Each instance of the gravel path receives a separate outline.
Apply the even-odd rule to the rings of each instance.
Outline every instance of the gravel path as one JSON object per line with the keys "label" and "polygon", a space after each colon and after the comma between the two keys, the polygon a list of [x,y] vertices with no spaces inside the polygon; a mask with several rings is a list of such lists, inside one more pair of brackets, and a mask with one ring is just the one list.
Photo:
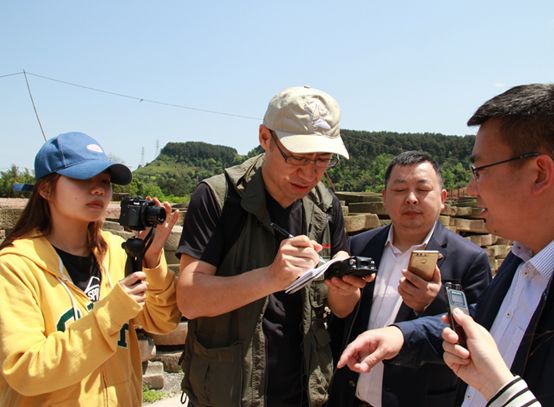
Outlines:
{"label": "gravel path", "polygon": [[183,377],[183,373],[164,373],[164,388],[161,390],[169,396],[181,395],[181,382]]}

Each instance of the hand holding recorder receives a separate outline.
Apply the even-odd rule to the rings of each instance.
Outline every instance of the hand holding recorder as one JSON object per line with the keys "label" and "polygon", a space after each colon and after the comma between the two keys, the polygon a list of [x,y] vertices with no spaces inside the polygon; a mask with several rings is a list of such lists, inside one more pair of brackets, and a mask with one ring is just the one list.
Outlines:
{"label": "hand holding recorder", "polygon": [[458,343],[462,346],[466,346],[466,337],[463,329],[457,322],[453,315],[454,310],[458,309],[465,314],[469,315],[468,303],[464,292],[461,285],[459,283],[449,282],[445,282],[445,288],[448,304],[448,316],[451,329],[455,331],[458,337]]}
{"label": "hand holding recorder", "polygon": [[[462,347],[457,332],[451,328],[445,328],[442,333],[444,354],[443,358],[446,364],[465,382],[479,391],[488,402],[503,386],[511,381],[514,377],[505,363],[492,336],[484,327],[477,323],[460,307],[453,305],[449,318],[451,324],[459,328],[466,337],[466,344]],[[454,303],[459,302],[455,298]]]}

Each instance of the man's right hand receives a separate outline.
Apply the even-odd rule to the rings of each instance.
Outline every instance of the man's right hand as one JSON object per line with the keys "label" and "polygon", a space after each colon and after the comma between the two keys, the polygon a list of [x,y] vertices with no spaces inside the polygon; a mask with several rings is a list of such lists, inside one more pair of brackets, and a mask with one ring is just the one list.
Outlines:
{"label": "man's right hand", "polygon": [[383,328],[375,329],[366,331],[358,336],[353,342],[349,344],[343,352],[336,367],[340,368],[347,366],[353,371],[359,373],[367,373],[380,361],[391,359],[399,353],[404,343],[404,338],[402,332],[395,325]]}
{"label": "man's right hand", "polygon": [[275,292],[283,290],[291,283],[309,269],[317,267],[320,260],[317,252],[321,250],[322,246],[304,235],[301,235],[283,240],[273,262],[269,267],[269,277]]}
{"label": "man's right hand", "polygon": [[317,251],[321,250],[321,245],[311,240],[306,236],[297,236],[283,241],[271,265],[254,269],[231,276],[218,276],[216,266],[185,254],[181,255],[180,264],[180,272],[177,284],[177,301],[179,309],[188,319],[217,316],[232,311],[269,295],[283,290],[300,275],[317,265],[319,261]]}

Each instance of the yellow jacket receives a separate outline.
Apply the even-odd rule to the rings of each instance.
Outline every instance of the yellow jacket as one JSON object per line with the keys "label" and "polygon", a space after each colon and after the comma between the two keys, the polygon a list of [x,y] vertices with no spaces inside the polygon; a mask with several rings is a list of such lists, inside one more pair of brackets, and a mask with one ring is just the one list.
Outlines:
{"label": "yellow jacket", "polygon": [[144,307],[137,303],[123,291],[118,283],[124,276],[126,255],[121,246],[123,239],[108,232],[102,232],[109,246],[101,268],[102,278],[99,301],[93,304],[83,292],[73,284],[55,250],[43,236],[39,235],[15,241],[13,245],[0,251],[0,406],[140,406],[142,398],[142,380],[141,361],[135,327],[140,326],[150,333],[165,333],[175,328],[181,316],[176,306],[174,274],[168,271],[163,255],[157,268],[144,270],[147,275],[148,287]]}

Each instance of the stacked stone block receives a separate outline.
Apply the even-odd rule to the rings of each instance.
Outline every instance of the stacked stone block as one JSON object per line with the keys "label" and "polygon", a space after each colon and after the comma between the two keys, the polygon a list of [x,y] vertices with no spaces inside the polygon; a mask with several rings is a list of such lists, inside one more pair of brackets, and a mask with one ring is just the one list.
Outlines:
{"label": "stacked stone block", "polygon": [[[484,248],[487,252],[492,270],[494,274],[511,248],[511,242],[505,239],[490,233],[486,228],[485,220],[480,215],[480,209],[476,207],[475,198],[467,197],[461,197],[454,199],[449,199],[440,215],[439,220],[445,227]],[[348,235],[352,235],[390,223],[390,220],[385,210],[381,195],[373,192],[356,193],[352,192],[337,192],[336,194],[341,201],[345,218],[345,227]]]}

